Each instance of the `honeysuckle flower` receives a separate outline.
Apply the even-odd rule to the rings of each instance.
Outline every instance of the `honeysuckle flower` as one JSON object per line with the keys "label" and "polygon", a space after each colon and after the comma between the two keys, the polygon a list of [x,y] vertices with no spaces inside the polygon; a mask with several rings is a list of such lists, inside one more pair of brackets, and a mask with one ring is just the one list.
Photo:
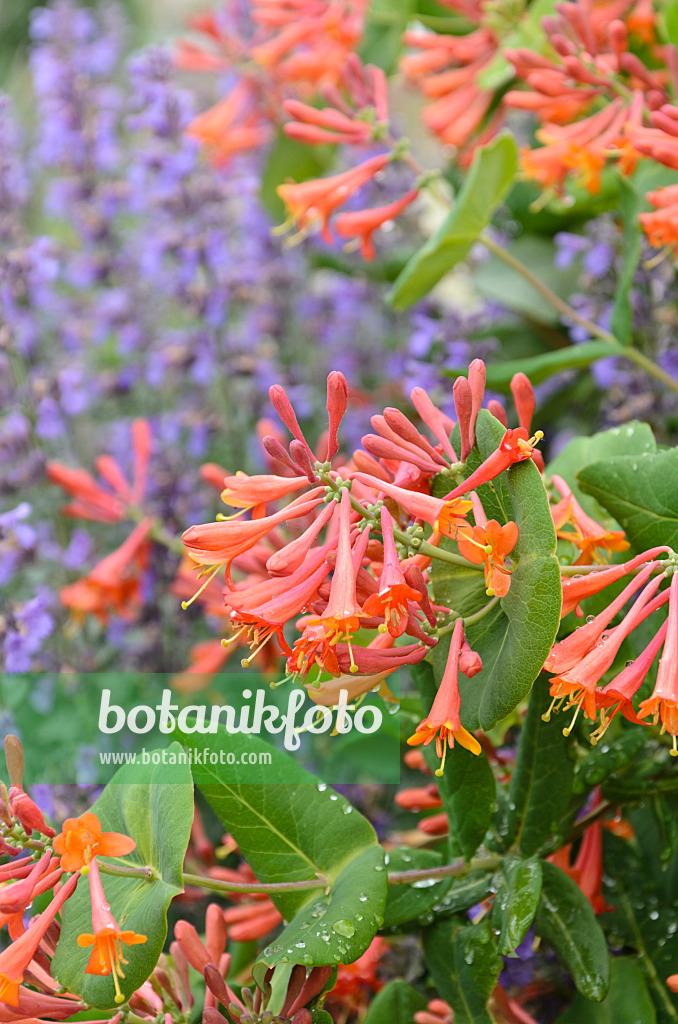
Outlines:
{"label": "honeysuckle flower", "polygon": [[422,387],[415,387],[410,394],[411,401],[422,420],[431,431],[441,446],[442,450],[453,464],[458,462],[456,454],[448,438],[454,424],[435,406],[427,392]]}
{"label": "honeysuckle flower", "polygon": [[29,835],[35,830],[50,837],[55,835],[54,829],[47,825],[41,810],[37,805],[19,785],[11,785],[8,794],[8,806],[11,813],[18,820]]}
{"label": "honeysuckle flower", "polygon": [[565,481],[555,473],[552,478],[553,483],[569,506],[569,513],[566,522],[571,525],[572,530],[564,530],[564,523],[557,524],[557,536],[575,545],[581,551],[574,565],[587,565],[593,562],[603,562],[600,550],[615,551],[624,551],[630,547],[623,530],[610,530],[599,524],[585,513]]}
{"label": "honeysuckle flower", "polygon": [[569,736],[580,710],[593,722],[596,718],[596,706],[595,695],[597,684],[613,663],[623,641],[636,627],[644,617],[645,609],[662,581],[662,577],[658,577],[646,585],[621,623],[607,634],[603,634],[600,641],[574,666],[565,672],[553,677],[550,682],[550,693],[553,699],[551,706],[543,717],[548,722],[552,710],[557,702],[567,700],[566,708],[575,708],[575,713],[570,725],[563,729],[564,735]]}
{"label": "honeysuckle flower", "polygon": [[344,639],[348,644],[351,655],[351,670],[355,671],[350,637],[360,628],[360,619],[365,616],[356,599],[356,576],[357,568],[353,563],[350,532],[351,500],[349,491],[344,487],[341,494],[339,518],[339,530],[337,554],[332,580],[329,600],[326,608],[319,617],[308,620],[308,626],[321,626],[325,632],[325,636],[330,647]]}
{"label": "honeysuckle flower", "polygon": [[107,523],[119,522],[125,515],[130,507],[139,506],[146,494],[148,467],[152,442],[150,426],[146,420],[138,419],[131,424],[131,442],[133,458],[133,478],[130,484],[117,462],[108,455],[99,456],[95,464],[100,475],[112,490],[106,490],[86,470],[72,469],[56,461],[48,463],[47,470],[50,481],[59,486],[76,500],[61,509],[66,515]]}
{"label": "honeysuckle flower", "polygon": [[453,748],[455,741],[476,755],[482,751],[478,740],[461,725],[460,716],[460,698],[458,682],[459,660],[464,635],[462,618],[458,618],[453,631],[448,658],[444,674],[429,714],[417,727],[416,732],[406,741],[410,745],[423,744],[427,746],[435,739],[437,756],[441,759],[441,764],[434,774],[443,776],[447,748]]}
{"label": "honeysuckle flower", "polygon": [[396,793],[395,800],[396,805],[404,809],[416,812],[428,810],[438,810],[443,806],[436,783],[432,783],[427,786],[423,787],[405,789]]}
{"label": "honeysuckle flower", "polygon": [[[248,667],[253,658],[258,654],[271,638],[275,635],[284,654],[289,656],[293,653],[284,636],[283,628],[288,621],[307,607],[317,593],[319,586],[331,570],[325,560],[325,550],[320,550],[310,563],[310,570],[320,560],[320,565],[309,573],[306,566],[302,566],[303,574],[299,570],[290,577],[276,577],[274,581],[280,593],[268,600],[259,604],[248,604],[238,600],[241,596],[239,592],[225,595],[225,603],[232,608],[231,621],[236,631],[233,637],[223,643],[227,644],[246,633],[250,638],[248,642],[253,653],[243,660],[243,667]],[[296,582],[295,577],[301,577],[300,581]]]}
{"label": "honeysuckle flower", "polygon": [[45,873],[52,859],[50,851],[47,851],[38,861],[33,864],[30,871],[22,878],[5,885],[0,885],[0,927],[4,922],[3,918],[22,912],[31,902],[38,882]]}
{"label": "honeysuckle flower", "polygon": [[561,641],[553,646],[544,664],[544,670],[558,674],[566,671],[582,660],[598,641],[610,623],[636,591],[648,581],[658,563],[652,562],[645,567],[603,611]]}
{"label": "honeysuckle flower", "polygon": [[295,184],[285,184],[278,186],[277,193],[286,205],[290,213],[290,222],[295,224],[298,231],[303,231],[312,226],[316,221],[321,220],[323,239],[328,242],[333,241],[329,226],[329,219],[333,212],[345,202],[360,188],[386,167],[391,158],[389,154],[382,154],[373,157],[351,169],[326,178],[316,179]]}
{"label": "honeysuckle flower", "polygon": [[25,973],[34,957],[44,936],[59,910],[76,889],[80,877],[77,873],[71,877],[54,897],[44,911],[32,920],[27,930],[0,953],[0,1002],[16,1008],[19,1004],[19,989]]}
{"label": "honeysuckle flower", "polygon": [[223,565],[228,565],[237,556],[251,548],[270,533],[275,527],[289,520],[301,517],[313,511],[320,504],[325,488],[318,488],[297,499],[278,512],[257,519],[247,520],[238,519],[224,522],[215,522],[188,527],[182,536],[182,540],[193,561],[214,572]]}
{"label": "honeysuckle flower", "polygon": [[408,613],[408,602],[419,602],[423,595],[408,585],[401,567],[393,533],[393,520],[387,508],[383,505],[380,514],[384,548],[383,567],[378,584],[378,592],[369,596],[363,607],[364,614],[371,616],[384,616],[384,625],[379,627],[380,631],[387,631],[394,637],[400,637],[406,630]]}
{"label": "honeysuckle flower", "polygon": [[671,756],[678,756],[678,572],[674,572],[671,579],[669,606],[666,637],[662,655],[660,659],[655,686],[651,697],[641,702],[638,714],[639,718],[653,717],[654,725],[661,721],[661,733],[667,731],[672,737]]}
{"label": "honeysuckle flower", "polygon": [[590,737],[590,741],[595,745],[601,739],[615,715],[620,712],[631,722],[639,724],[641,720],[636,713],[633,706],[633,698],[644,682],[655,658],[665,641],[668,623],[665,621],[653,638],[637,658],[629,664],[606,686],[598,688],[595,693],[596,705],[601,714],[601,725]]}
{"label": "honeysuckle flower", "polygon": [[678,185],[672,185],[646,193],[646,199],[656,210],[639,214],[639,220],[651,245],[659,250],[669,246],[678,252]]}
{"label": "honeysuckle flower", "polygon": [[360,250],[364,259],[373,260],[376,255],[373,236],[378,229],[393,222],[416,198],[418,194],[418,189],[412,189],[400,198],[392,202],[381,206],[368,209],[340,214],[334,222],[334,228],[337,234],[344,238],[355,239],[360,245]]}
{"label": "honeysuckle flower", "polygon": [[581,601],[598,593],[613,583],[639,568],[644,564],[669,550],[663,546],[646,550],[627,562],[598,571],[579,576],[565,577],[561,580],[563,599],[561,614],[561,618],[573,611],[577,610]]}
{"label": "honeysuckle flower", "polygon": [[533,457],[536,444],[540,441],[543,436],[542,432],[538,431],[530,438],[525,428],[515,428],[507,430],[498,448],[463,482],[445,496],[445,500],[451,500],[465,494],[494,479],[511,466],[516,463],[524,461]]}
{"label": "honeysuckle flower", "polygon": [[221,498],[224,503],[243,510],[252,509],[262,509],[269,502],[273,502],[308,485],[308,480],[306,476],[293,477],[281,477],[269,474],[250,476],[239,470],[234,476],[228,475],[223,479]]}
{"label": "honeysuckle flower", "polygon": [[241,79],[232,90],[229,95],[193,119],[186,129],[187,134],[198,140],[204,147],[212,163],[217,167],[223,167],[236,154],[257,149],[266,143],[271,137],[271,128],[266,113],[259,108],[258,98],[254,90],[246,79]]}
{"label": "honeysuckle flower", "polygon": [[440,999],[434,999],[428,1002],[426,1010],[417,1011],[413,1017],[415,1024],[453,1024],[453,1012],[449,1004]]}
{"label": "honeysuckle flower", "polygon": [[122,945],[133,945],[146,943],[147,937],[128,930],[121,930],[112,914],[106,899],[100,876],[98,862],[95,856],[89,864],[89,880],[92,910],[92,933],[81,933],[76,940],[80,948],[93,948],[84,973],[102,976],[112,975],[115,989],[114,1001],[118,1004],[124,1002],[124,996],[121,991],[119,981],[125,977],[120,965],[128,962],[122,955]]}
{"label": "honeysuckle flower", "polygon": [[80,579],[61,588],[59,595],[62,605],[71,610],[77,618],[92,614],[104,623],[112,613],[129,620],[133,618],[140,604],[140,576],[147,563],[149,552],[149,537],[154,524],[152,517],[145,517],[134,529],[127,539],[114,551],[99,562],[90,572]]}
{"label": "honeysuckle flower", "polygon": [[131,853],[136,847],[135,841],[130,837],[120,833],[102,831],[100,819],[91,812],[87,812],[79,817],[66,819],[63,824],[61,833],[55,837],[53,844],[54,851],[61,856],[61,865],[64,870],[70,872],[79,870],[90,864],[96,856],[119,857]]}
{"label": "honeysuckle flower", "polygon": [[228,926],[231,939],[238,942],[249,942],[257,940],[268,934],[282,923],[282,916],[270,899],[266,897],[251,903],[246,903],[226,908],[224,912],[224,920]]}
{"label": "honeysuckle flower", "polygon": [[460,528],[469,528],[465,518],[472,506],[470,502],[448,496],[443,499],[434,498],[430,495],[397,486],[362,473],[354,473],[353,479],[394,500],[412,519],[420,519],[432,526],[435,533],[455,537]]}
{"label": "honeysuckle flower", "polygon": [[469,532],[460,531],[458,538],[459,551],[466,559],[475,564],[484,564],[484,573],[488,596],[505,596],[509,591],[511,571],[505,567],[505,558],[514,548],[518,540],[519,530],[516,523],[510,522],[502,526],[495,520],[489,520],[483,525],[476,525]]}

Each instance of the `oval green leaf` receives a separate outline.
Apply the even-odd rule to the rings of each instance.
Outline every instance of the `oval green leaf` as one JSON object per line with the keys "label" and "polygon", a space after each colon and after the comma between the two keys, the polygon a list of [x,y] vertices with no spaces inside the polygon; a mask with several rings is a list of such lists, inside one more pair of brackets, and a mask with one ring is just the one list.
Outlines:
{"label": "oval green leaf", "polygon": [[451,211],[437,230],[408,262],[398,277],[389,295],[389,300],[395,309],[404,310],[426,295],[448,271],[465,258],[510,188],[517,170],[517,146],[511,135],[502,133],[487,145],[478,149],[470,170]]}
{"label": "oval green leaf", "polygon": [[[103,830],[123,833],[132,837],[137,845],[133,853],[123,858],[101,858],[103,863],[110,862],[134,867],[147,866],[153,869],[153,878],[119,877],[102,873],[104,889],[113,914],[121,928],[146,935],[147,942],[122,950],[129,961],[120,985],[126,999],[145,982],[157,964],[167,934],[167,910],[172,899],[183,891],[182,870],[193,819],[193,788],[189,766],[177,764],[169,768],[161,764],[152,768],[128,765],[118,771],[90,810],[100,818]],[[60,939],[53,962],[53,974],[59,982],[94,1007],[114,1008],[115,991],[112,976],[100,977],[84,973],[92,949],[78,948],[77,935],[92,932],[92,912],[87,878],[82,878],[74,895],[65,905]],[[168,752],[182,753],[178,744],[172,744]],[[143,782],[137,781],[143,773]]]}
{"label": "oval green leaf", "polygon": [[604,934],[595,916],[591,905],[574,881],[559,868],[545,860],[542,864],[543,879],[541,903],[535,919],[535,931],[553,947],[561,963],[570,973],[579,992],[588,999],[602,1001],[608,992],[610,972],[610,959]]}
{"label": "oval green leaf", "polygon": [[[511,555],[514,567],[509,592],[484,618],[468,627],[467,634],[470,646],[481,654],[483,670],[470,680],[460,675],[462,722],[467,728],[488,730],[508,714],[525,698],[542,667],[554,641],[560,623],[561,589],[559,565],[555,555],[556,537],[544,484],[537,468],[529,460],[513,466],[490,486],[485,484],[478,490],[487,515],[503,523],[512,519],[519,526],[519,541]],[[469,616],[488,603],[482,573],[433,559],[432,578],[436,601]],[[497,448],[505,432],[503,426],[484,409],[479,415],[476,428],[476,448],[468,463],[470,471]],[[441,680],[449,649],[449,640],[443,640],[431,653],[436,680]],[[439,481],[435,493],[444,494],[449,488],[449,481]]]}

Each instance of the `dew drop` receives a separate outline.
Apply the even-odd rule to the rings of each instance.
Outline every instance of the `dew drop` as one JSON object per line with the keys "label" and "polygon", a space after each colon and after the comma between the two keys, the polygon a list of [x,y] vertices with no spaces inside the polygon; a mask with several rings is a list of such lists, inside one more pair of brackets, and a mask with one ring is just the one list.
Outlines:
{"label": "dew drop", "polygon": [[332,925],[332,930],[338,934],[347,938],[351,938],[355,933],[355,926],[350,922],[341,918]]}

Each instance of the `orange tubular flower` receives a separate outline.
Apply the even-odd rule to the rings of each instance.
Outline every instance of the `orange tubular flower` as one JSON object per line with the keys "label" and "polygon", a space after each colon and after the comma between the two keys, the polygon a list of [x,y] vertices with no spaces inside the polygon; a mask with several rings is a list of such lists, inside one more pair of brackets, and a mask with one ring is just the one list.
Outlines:
{"label": "orange tubular flower", "polygon": [[530,438],[527,431],[523,428],[516,428],[507,430],[498,448],[464,481],[445,496],[445,500],[449,501],[464,494],[494,479],[513,464],[533,458],[535,445],[542,439],[543,433],[539,430]]}
{"label": "orange tubular flower", "polygon": [[371,158],[349,170],[329,177],[297,183],[284,184],[278,187],[277,192],[290,211],[290,220],[300,232],[311,226],[316,220],[321,220],[323,238],[328,242],[333,242],[329,227],[329,218],[334,211],[345,202],[360,188],[386,167],[390,160],[390,154],[382,154]]}
{"label": "orange tubular flower", "polygon": [[245,80],[241,80],[227,97],[194,118],[187,128],[187,133],[197,139],[202,143],[215,166],[223,167],[234,154],[258,148],[268,141],[271,135],[271,127],[266,123],[265,114],[258,109],[256,95],[250,84]]}
{"label": "orange tubular flower", "polygon": [[663,652],[659,664],[656,683],[651,697],[642,702],[638,714],[639,719],[652,715],[654,724],[661,720],[661,733],[668,731],[672,738],[671,756],[678,756],[677,736],[678,732],[678,572],[674,572],[671,581],[667,631]]}
{"label": "orange tubular flower", "polygon": [[[646,562],[657,557],[669,549],[662,546],[647,550],[628,562],[584,575],[565,578],[562,579],[563,604],[561,612],[561,618],[578,608],[581,601],[596,594],[641,566]],[[580,609],[577,614],[583,614]]]}
{"label": "orange tubular flower", "polygon": [[504,559],[514,548],[518,540],[519,532],[517,524],[511,521],[502,527],[496,520],[491,520],[482,525],[477,525],[472,529],[471,536],[465,533],[459,533],[458,544],[460,553],[471,562],[475,564],[484,563],[484,572],[488,596],[504,597],[508,592],[510,584],[510,570],[505,567]]}
{"label": "orange tubular flower", "polygon": [[107,904],[99,872],[98,862],[95,857],[90,864],[89,879],[92,908],[93,933],[80,934],[77,939],[78,946],[82,948],[94,947],[84,973],[102,976],[112,975],[115,989],[115,1002],[120,1005],[125,998],[120,989],[119,980],[125,977],[120,965],[128,963],[122,956],[121,945],[144,944],[147,940],[147,936],[136,934],[130,930],[124,931],[120,929]]}
{"label": "orange tubular flower", "polygon": [[466,517],[472,506],[470,501],[464,501],[449,497],[439,499],[423,493],[406,489],[363,473],[354,473],[352,478],[393,499],[411,518],[423,520],[433,527],[434,533],[446,536],[455,537],[460,528],[468,528]]}
{"label": "orange tubular flower", "polygon": [[364,605],[364,613],[369,616],[384,616],[384,625],[378,628],[383,632],[387,631],[394,637],[400,637],[405,631],[409,614],[407,605],[409,601],[419,602],[424,595],[408,585],[400,564],[393,534],[393,519],[384,505],[381,510],[381,523],[384,546],[384,561],[377,594],[370,595]]}
{"label": "orange tubular flower", "polygon": [[71,872],[79,870],[91,863],[96,856],[120,857],[131,853],[135,848],[136,842],[124,834],[113,832],[102,832],[100,819],[90,811],[77,818],[69,818],[64,821],[61,833],[54,838],[53,848],[61,857],[61,865],[64,870]]}
{"label": "orange tubular flower", "polygon": [[140,575],[146,565],[149,551],[148,537],[153,524],[152,517],[146,517],[132,532],[122,545],[96,565],[90,573],[73,583],[61,588],[59,594],[62,605],[72,610],[77,616],[94,615],[104,623],[111,613],[126,619],[132,619],[140,604]]}
{"label": "orange tubular flower", "polygon": [[327,641],[332,647],[344,638],[348,644],[351,660],[351,672],[358,672],[352,657],[351,637],[360,627],[360,619],[365,616],[356,599],[356,570],[352,557],[350,531],[351,501],[349,492],[345,487],[341,494],[340,509],[339,534],[336,562],[331,585],[329,601],[322,615],[307,622],[307,627],[322,626]]}
{"label": "orange tubular flower", "polygon": [[658,249],[669,246],[678,254],[678,185],[671,185],[659,190],[647,193],[646,198],[655,208],[655,212],[643,213],[639,214],[639,220],[651,245]]}
{"label": "orange tubular flower", "polygon": [[266,503],[275,501],[309,484],[307,476],[287,477],[281,477],[269,474],[250,476],[239,470],[234,476],[227,475],[223,478],[221,498],[224,503],[240,509],[263,508]]}
{"label": "orange tubular flower", "polygon": [[74,875],[60,890],[47,907],[37,918],[33,920],[26,931],[0,953],[0,1002],[16,1008],[19,1004],[20,984],[47,930],[58,912],[66,901],[74,892],[79,880],[80,875]]}
{"label": "orange tubular flower", "polygon": [[70,516],[108,523],[120,522],[129,507],[140,504],[146,493],[147,474],[151,445],[150,426],[146,420],[138,419],[131,424],[131,436],[133,459],[133,482],[129,483],[115,460],[107,454],[96,459],[96,466],[100,475],[112,490],[106,490],[86,471],[79,469],[71,469],[58,462],[49,462],[47,468],[48,476],[51,482],[61,487],[76,500],[63,508],[64,513]]}
{"label": "orange tubular flower", "polygon": [[341,237],[354,238],[360,242],[360,248],[364,259],[371,260],[375,259],[376,252],[372,236],[376,230],[393,222],[407,206],[411,204],[418,195],[418,189],[413,189],[394,202],[378,207],[339,215],[334,224],[335,230]]}
{"label": "orange tubular flower", "polygon": [[291,519],[300,517],[314,510],[321,501],[318,490],[305,495],[276,513],[269,516],[247,521],[214,522],[189,527],[182,536],[182,540],[191,558],[198,564],[215,571],[220,567],[229,563],[238,555],[250,549],[268,534],[274,527]]}
{"label": "orange tubular flower", "polygon": [[455,624],[446,667],[443,678],[428,716],[420,723],[415,732],[407,741],[409,745],[429,744],[436,738],[436,753],[441,760],[441,764],[435,773],[438,777],[443,775],[447,748],[454,746],[455,741],[476,755],[480,754],[481,747],[477,739],[460,724],[460,698],[458,682],[458,664],[464,636],[462,619],[458,618]]}
{"label": "orange tubular flower", "polygon": [[558,701],[567,701],[566,708],[575,708],[575,714],[569,726],[563,729],[563,734],[568,737],[583,706],[585,715],[594,722],[596,718],[596,690],[597,684],[605,673],[612,665],[623,641],[643,619],[645,609],[663,579],[659,577],[650,582],[643,590],[622,622],[605,636],[572,668],[552,678],[550,682],[550,693],[553,699],[551,706],[547,712],[542,716],[545,721],[549,720],[553,708]]}
{"label": "orange tubular flower", "polygon": [[[554,475],[552,479],[555,486],[569,505],[568,519],[556,521],[557,536],[575,545],[581,552],[574,565],[588,565],[593,562],[600,563],[604,561],[599,549],[610,551],[623,551],[628,549],[629,545],[622,530],[609,530],[602,526],[586,514],[575,498],[566,482],[559,475]],[[573,530],[565,530],[564,526],[568,524],[572,526]]]}

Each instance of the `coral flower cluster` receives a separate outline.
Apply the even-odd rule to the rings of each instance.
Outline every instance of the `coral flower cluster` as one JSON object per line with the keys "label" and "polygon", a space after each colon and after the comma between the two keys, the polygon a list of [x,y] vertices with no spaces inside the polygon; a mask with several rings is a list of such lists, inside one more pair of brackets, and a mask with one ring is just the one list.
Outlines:
{"label": "coral flower cluster", "polygon": [[[589,738],[596,744],[619,712],[632,723],[650,722],[671,736],[671,755],[678,756],[678,565],[675,553],[670,548],[658,547],[643,552],[630,561],[581,576],[563,579],[563,616],[578,608],[581,601],[620,581],[628,581],[622,590],[604,609],[553,647],[544,668],[554,674],[550,682],[551,707],[544,717],[548,721],[554,708],[574,709],[574,718],[563,730],[568,736],[580,711],[592,722],[600,722]],[[655,630],[651,639],[636,658],[628,663],[604,685],[599,685],[615,662],[625,639],[650,617]],[[661,651],[653,692],[634,707],[634,701]],[[668,607],[668,616],[654,614]]]}

